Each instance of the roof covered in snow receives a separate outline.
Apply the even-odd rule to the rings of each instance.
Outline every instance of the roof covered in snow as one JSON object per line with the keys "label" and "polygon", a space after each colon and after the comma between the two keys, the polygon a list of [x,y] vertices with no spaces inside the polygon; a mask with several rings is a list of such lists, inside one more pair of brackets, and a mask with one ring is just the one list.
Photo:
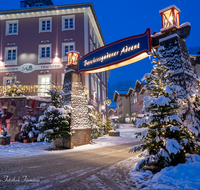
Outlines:
{"label": "roof covered in snow", "polygon": [[181,12],[179,8],[177,6],[173,5],[169,6],[159,11],[159,13],[161,13],[173,8],[177,9],[180,13]]}
{"label": "roof covered in snow", "polygon": [[128,92],[127,90],[123,91],[124,90],[120,91],[117,91],[119,90],[115,91],[114,95],[113,102],[116,102],[119,95],[120,96],[129,96],[131,92],[135,91],[133,88],[129,88]]}

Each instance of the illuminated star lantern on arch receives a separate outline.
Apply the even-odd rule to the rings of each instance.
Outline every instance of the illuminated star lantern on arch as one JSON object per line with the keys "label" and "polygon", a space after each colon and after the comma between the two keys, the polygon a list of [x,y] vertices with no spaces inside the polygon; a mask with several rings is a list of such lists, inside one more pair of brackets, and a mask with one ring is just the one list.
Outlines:
{"label": "illuminated star lantern on arch", "polygon": [[179,8],[174,5],[172,5],[168,7],[159,11],[160,15],[161,13],[162,27],[161,32],[163,33],[167,32],[171,30],[176,30],[180,25],[180,19],[179,15],[181,11],[180,10]]}
{"label": "illuminated star lantern on arch", "polygon": [[76,51],[70,51],[68,52],[67,53],[67,65],[66,66],[68,67],[77,65],[79,60],[80,53]]}

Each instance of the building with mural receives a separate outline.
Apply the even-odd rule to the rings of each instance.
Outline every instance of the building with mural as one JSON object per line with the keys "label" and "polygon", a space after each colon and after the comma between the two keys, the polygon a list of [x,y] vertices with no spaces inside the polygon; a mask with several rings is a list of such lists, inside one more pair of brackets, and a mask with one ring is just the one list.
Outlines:
{"label": "building with mural", "polygon": [[[60,89],[62,89],[65,67],[66,67],[67,57],[66,53],[71,50],[79,51],[81,57],[97,48],[105,45],[105,43],[97,17],[92,3],[88,3],[64,5],[55,6],[51,0],[40,0],[36,1],[32,0],[25,0],[20,2],[20,8],[15,10],[10,10],[0,11],[0,36],[1,40],[0,47],[0,93],[3,94],[4,86],[10,82],[12,72],[18,82],[19,80],[23,86],[27,96],[47,97],[47,92],[50,87],[50,81],[57,81],[60,85]],[[106,109],[105,102],[107,95],[107,72],[100,72],[102,73],[88,74],[86,77],[82,76],[83,83],[85,90],[88,94],[88,102],[95,107],[96,110],[104,116],[106,115]]]}

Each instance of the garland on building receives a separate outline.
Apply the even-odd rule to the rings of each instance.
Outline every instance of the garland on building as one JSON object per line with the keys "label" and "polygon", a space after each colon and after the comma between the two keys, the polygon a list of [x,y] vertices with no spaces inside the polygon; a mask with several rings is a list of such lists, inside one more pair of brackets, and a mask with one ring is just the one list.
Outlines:
{"label": "garland on building", "polygon": [[16,81],[15,76],[12,76],[10,83],[5,86],[4,96],[8,97],[23,96],[25,93],[23,89],[22,88],[22,84],[21,86],[19,81]]}
{"label": "garland on building", "polygon": [[[186,161],[186,155],[194,151],[198,151],[199,147],[197,143],[199,140],[198,136],[199,130],[199,112],[197,112],[199,104],[198,102],[199,98],[196,87],[190,88],[191,92],[187,94],[182,87],[171,82],[171,78],[173,73],[166,65],[166,61],[158,51],[151,54],[158,59],[153,61],[154,65],[152,71],[144,76],[144,80],[149,84],[145,87],[152,95],[144,97],[144,104],[143,111],[150,112],[151,115],[142,119],[137,122],[137,126],[147,126],[147,129],[141,133],[144,144],[135,146],[131,149],[132,151],[145,150],[141,155],[146,157],[137,163],[136,170],[140,169],[145,165],[151,165],[163,167],[169,166],[173,166]],[[164,47],[160,47],[161,50]]]}

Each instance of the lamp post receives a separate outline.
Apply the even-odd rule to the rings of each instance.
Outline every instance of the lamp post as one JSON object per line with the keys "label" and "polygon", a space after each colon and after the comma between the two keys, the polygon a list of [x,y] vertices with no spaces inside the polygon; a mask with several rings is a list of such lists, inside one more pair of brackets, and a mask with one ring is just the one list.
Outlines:
{"label": "lamp post", "polygon": [[162,27],[161,32],[164,33],[169,32],[170,30],[174,30],[178,29],[176,28],[180,26],[180,20],[179,16],[180,12],[180,9],[174,5],[172,5],[168,7],[159,11],[160,15],[161,13]]}
{"label": "lamp post", "polygon": [[183,40],[189,36],[191,27],[189,22],[184,23],[180,25],[180,9],[174,5],[170,6],[159,11],[159,12],[161,16],[162,28],[161,28],[159,33],[155,33],[151,36],[152,38],[152,47],[157,50],[160,46],[159,52],[162,57],[166,60],[166,62],[165,66],[169,68],[173,73],[171,77],[170,78],[170,82],[171,82],[176,85],[179,85],[185,89],[190,89],[190,87],[194,82],[193,78],[194,72],[190,59],[185,41]]}

